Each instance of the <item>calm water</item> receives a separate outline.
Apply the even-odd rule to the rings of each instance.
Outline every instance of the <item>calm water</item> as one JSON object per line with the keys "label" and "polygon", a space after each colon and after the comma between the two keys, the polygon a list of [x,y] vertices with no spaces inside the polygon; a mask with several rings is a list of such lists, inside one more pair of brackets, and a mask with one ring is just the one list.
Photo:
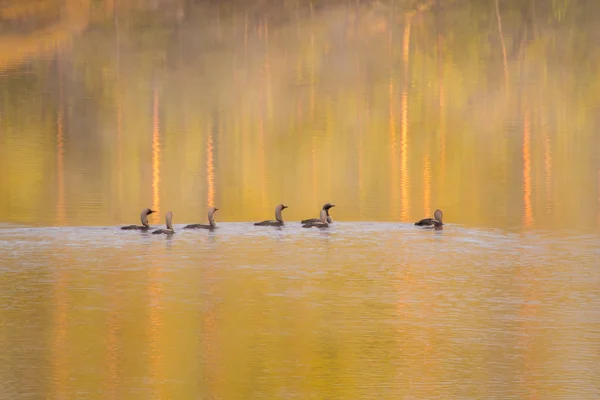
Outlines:
{"label": "calm water", "polygon": [[225,223],[213,233],[180,230],[171,238],[143,233],[123,232],[114,228],[9,228],[0,230],[0,299],[2,320],[0,377],[6,398],[221,398],[234,399],[263,398],[599,398],[598,363],[600,359],[599,235],[547,234],[535,231],[525,235],[447,226],[443,233],[416,229],[407,223],[341,223],[327,231],[307,230],[294,223],[281,230],[255,227],[242,223]]}
{"label": "calm water", "polygon": [[[599,398],[600,345],[600,98],[598,1],[444,1],[347,1],[277,2],[153,0],[42,0],[27,8],[15,0],[0,4],[0,380],[3,388],[0,398],[181,398],[224,399],[273,398],[499,398]],[[337,222],[327,231],[305,230],[293,221],[281,229],[257,228],[248,222],[272,218],[274,205],[286,202],[285,221],[313,217],[327,200],[337,204],[332,213]],[[154,226],[163,224],[165,212],[172,209],[177,234],[170,238],[117,230],[117,226],[139,222],[139,211],[147,206],[159,211],[149,219]],[[217,232],[183,232],[182,224],[205,221],[207,206],[219,206]],[[442,232],[415,229],[411,222],[442,208],[447,225]]]}

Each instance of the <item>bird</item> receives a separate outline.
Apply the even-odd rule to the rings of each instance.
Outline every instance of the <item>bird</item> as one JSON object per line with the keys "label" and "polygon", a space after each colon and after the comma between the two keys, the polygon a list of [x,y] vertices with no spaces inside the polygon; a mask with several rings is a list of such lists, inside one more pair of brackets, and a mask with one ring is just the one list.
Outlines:
{"label": "bird", "polygon": [[159,229],[152,232],[152,234],[174,234],[175,232],[172,226],[172,212],[168,211],[165,216],[166,225],[166,229]]}
{"label": "bird", "polygon": [[[333,218],[330,216],[329,211],[332,207],[335,207],[335,205],[330,203],[325,203],[322,208],[326,213],[327,219],[326,223],[333,223]],[[320,218],[309,218],[311,219],[306,219],[301,221],[301,224],[314,223],[318,223],[322,222]]]}
{"label": "bird", "polygon": [[327,221],[327,213],[324,209],[320,211],[320,218],[318,222],[309,222],[302,225],[303,228],[310,228],[314,227],[319,228],[325,228],[329,227],[329,223]]}
{"label": "bird", "polygon": [[216,228],[216,224],[214,220],[214,216],[215,212],[219,210],[218,208],[214,207],[210,207],[208,210],[208,217],[209,225],[203,224],[193,224],[187,225],[183,228],[186,229],[209,229],[211,230]]}
{"label": "bird", "polygon": [[289,207],[283,204],[280,204],[276,206],[275,211],[275,216],[276,220],[275,221],[271,220],[261,221],[263,222],[258,222],[253,225],[257,226],[283,226],[284,222],[282,216],[282,211],[287,208]]}
{"label": "bird", "polygon": [[426,218],[419,221],[415,223],[416,226],[431,227],[441,227],[443,224],[442,220],[443,216],[443,214],[441,210],[440,209],[436,209],[434,213],[434,218]]}
{"label": "bird", "polygon": [[122,230],[146,230],[150,229],[150,225],[149,225],[147,216],[156,211],[149,209],[151,208],[146,208],[142,210],[140,217],[142,225],[141,226],[137,225],[133,225],[125,226],[121,227]]}

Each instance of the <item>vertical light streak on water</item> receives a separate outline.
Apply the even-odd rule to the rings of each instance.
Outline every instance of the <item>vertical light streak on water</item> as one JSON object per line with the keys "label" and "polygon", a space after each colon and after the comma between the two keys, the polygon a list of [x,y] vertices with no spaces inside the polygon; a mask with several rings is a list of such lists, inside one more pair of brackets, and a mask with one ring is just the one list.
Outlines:
{"label": "vertical light streak on water", "polygon": [[[395,108],[396,108],[395,93],[393,47],[393,24],[389,23],[388,26],[388,61],[390,65],[389,70],[389,137],[390,159],[391,164],[390,167],[390,204],[397,205],[399,201],[399,189],[397,183],[398,179],[397,150],[396,123]],[[392,212],[394,217],[397,217],[396,213],[397,207],[392,207]]]}
{"label": "vertical light streak on water", "polygon": [[215,168],[214,163],[214,157],[213,134],[213,123],[211,123],[210,117],[207,129],[206,150],[206,170],[207,192],[207,205],[210,207],[214,206],[215,195],[214,178],[214,172]]}
{"label": "vertical light streak on water", "polygon": [[64,105],[65,101],[64,96],[64,82],[61,61],[58,60],[59,97],[59,101],[57,121],[56,143],[57,163],[57,180],[56,182],[57,186],[56,221],[57,225],[62,226],[66,225],[65,204],[64,162]]}
{"label": "vertical light streak on water", "polygon": [[525,226],[528,227],[533,224],[532,206],[531,181],[531,135],[530,116],[529,109],[525,111],[523,126],[523,190],[524,212],[524,216],[523,221]]}
{"label": "vertical light streak on water", "polygon": [[401,220],[406,221],[410,219],[410,199],[409,194],[410,186],[408,170],[408,98],[409,78],[409,65],[410,45],[411,23],[411,18],[407,17],[404,31],[403,42],[403,65],[404,71],[403,80],[403,87],[401,101],[401,153],[400,157],[401,161],[401,180],[400,184],[401,188],[401,215],[400,213]]}
{"label": "vertical light streak on water", "polygon": [[424,215],[428,216],[431,215],[431,170],[430,163],[429,154],[424,155],[423,170],[423,183],[424,181],[423,190],[423,207]]}
{"label": "vertical light streak on water", "polygon": [[155,84],[153,92],[152,125],[153,126],[152,147],[152,209],[158,213],[160,210],[160,158],[161,154],[160,141],[160,128],[159,105],[160,100],[158,90]]}

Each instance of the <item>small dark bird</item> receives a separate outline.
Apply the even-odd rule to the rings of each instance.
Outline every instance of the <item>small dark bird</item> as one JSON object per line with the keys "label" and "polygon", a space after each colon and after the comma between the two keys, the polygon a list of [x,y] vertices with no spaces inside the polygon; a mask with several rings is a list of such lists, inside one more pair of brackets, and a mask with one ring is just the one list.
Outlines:
{"label": "small dark bird", "polygon": [[203,224],[193,224],[187,225],[183,228],[186,229],[209,229],[211,230],[216,228],[216,224],[214,220],[214,216],[215,212],[219,210],[218,208],[214,207],[210,207],[208,210],[208,217],[209,225]]}
{"label": "small dark bird", "polygon": [[320,219],[316,222],[309,222],[302,225],[303,228],[310,228],[314,227],[324,229],[322,228],[327,228],[329,227],[329,223],[327,221],[327,213],[324,209],[320,211]]}
{"label": "small dark bird", "polygon": [[147,216],[150,214],[156,212],[148,208],[147,208],[143,210],[142,210],[140,218],[141,220],[142,225],[140,226],[136,225],[132,225],[126,226],[121,227],[122,230],[146,230],[150,229],[150,225],[149,225]]}
{"label": "small dark bird", "polygon": [[434,218],[426,218],[419,221],[415,223],[416,226],[431,227],[441,227],[443,224],[442,220],[443,216],[443,214],[441,210],[437,209],[434,213]]}
{"label": "small dark bird", "polygon": [[275,216],[276,220],[275,221],[271,220],[261,221],[263,222],[258,222],[253,225],[257,226],[283,226],[284,222],[282,216],[282,211],[287,208],[289,207],[283,204],[279,204],[275,209]]}
{"label": "small dark bird", "polygon": [[165,218],[166,224],[166,229],[159,229],[152,232],[152,234],[166,234],[170,235],[175,233],[175,232],[172,226],[172,213],[173,212],[169,211],[166,214]]}
{"label": "small dark bird", "polygon": [[[330,203],[325,203],[322,208],[326,213],[327,219],[326,223],[333,223],[333,220],[329,213],[329,210],[334,207],[335,207],[335,205]],[[314,223],[318,223],[322,222],[320,218],[309,218],[311,219],[306,219],[301,221],[301,224]]]}

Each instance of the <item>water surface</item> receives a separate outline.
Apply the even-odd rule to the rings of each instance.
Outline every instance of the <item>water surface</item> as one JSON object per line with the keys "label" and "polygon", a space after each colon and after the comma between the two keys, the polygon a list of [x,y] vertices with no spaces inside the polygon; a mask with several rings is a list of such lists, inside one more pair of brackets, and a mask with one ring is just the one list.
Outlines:
{"label": "water surface", "polygon": [[[600,1],[332,1],[40,0],[29,6],[15,0],[0,4],[0,379],[3,398],[243,399],[556,398],[594,399],[600,397],[600,302],[598,265],[600,236],[600,91],[598,87]],[[272,218],[275,205],[287,203],[286,222],[316,216],[323,202],[337,203],[332,213],[336,222],[328,231],[306,230],[293,221],[282,229],[256,228],[250,222]],[[157,209],[150,219],[154,226],[162,225],[166,211],[173,210],[177,233],[171,237],[120,231],[117,226],[136,223],[141,208]],[[207,206],[219,206],[216,232],[182,231],[183,224],[205,221]],[[447,224],[442,232],[414,228],[413,221],[432,214],[442,208]]]}
{"label": "water surface", "polygon": [[600,283],[598,235],[511,234],[449,226],[442,232],[418,229],[406,224],[378,223],[337,223],[329,231],[307,230],[294,223],[281,229],[261,228],[239,223],[224,223],[214,232],[178,230],[172,237],[121,231],[114,228],[8,228],[0,230],[0,300],[2,365],[0,373],[7,397],[90,398],[423,398],[594,398],[600,395],[597,372],[600,337]]}

